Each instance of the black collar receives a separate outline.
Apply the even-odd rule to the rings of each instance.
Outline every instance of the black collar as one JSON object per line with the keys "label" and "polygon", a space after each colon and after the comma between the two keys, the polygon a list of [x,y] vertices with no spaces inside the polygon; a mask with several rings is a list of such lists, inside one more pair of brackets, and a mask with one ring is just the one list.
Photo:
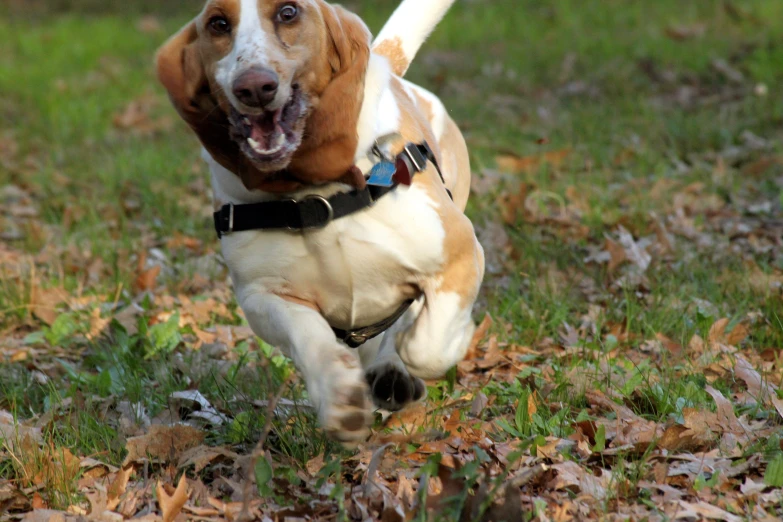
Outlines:
{"label": "black collar", "polygon": [[414,175],[424,170],[428,160],[432,162],[443,180],[439,166],[428,144],[425,142],[421,144],[408,144],[393,162],[385,162],[393,165],[394,169],[387,177],[386,183],[374,184],[372,176],[364,189],[335,194],[327,198],[319,195],[309,195],[298,200],[286,199],[239,205],[227,204],[214,213],[214,223],[216,232],[219,238],[229,233],[252,230],[279,230],[302,231],[325,227],[330,222],[371,206],[381,197],[394,189],[400,184],[410,184]]}

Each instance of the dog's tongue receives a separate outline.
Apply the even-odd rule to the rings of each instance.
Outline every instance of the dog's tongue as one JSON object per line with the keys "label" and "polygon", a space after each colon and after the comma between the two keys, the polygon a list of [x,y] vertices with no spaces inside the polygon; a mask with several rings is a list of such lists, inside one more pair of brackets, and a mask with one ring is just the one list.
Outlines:
{"label": "dog's tongue", "polygon": [[278,137],[283,131],[279,124],[281,109],[273,112],[267,112],[254,119],[251,131],[251,138],[261,145],[262,149],[270,150]]}

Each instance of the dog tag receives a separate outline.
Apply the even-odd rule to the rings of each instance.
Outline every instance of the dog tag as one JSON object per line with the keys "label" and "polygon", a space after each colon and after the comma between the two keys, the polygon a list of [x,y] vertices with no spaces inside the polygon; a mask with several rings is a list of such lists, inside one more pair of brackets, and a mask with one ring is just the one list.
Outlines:
{"label": "dog tag", "polygon": [[388,187],[393,185],[393,177],[395,173],[395,164],[387,161],[381,161],[373,166],[370,172],[370,175],[367,184],[371,185]]}

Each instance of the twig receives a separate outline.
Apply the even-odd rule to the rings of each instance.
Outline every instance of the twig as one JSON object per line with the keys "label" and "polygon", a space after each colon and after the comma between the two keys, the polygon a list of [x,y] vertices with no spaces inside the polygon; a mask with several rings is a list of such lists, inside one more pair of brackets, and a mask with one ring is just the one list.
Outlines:
{"label": "twig", "polygon": [[242,507],[236,519],[239,522],[245,522],[254,519],[249,513],[249,508],[251,493],[251,477],[257,461],[259,457],[263,456],[263,449],[265,442],[272,427],[272,423],[277,402],[282,396],[293,377],[292,373],[282,384],[279,389],[278,393],[273,396],[268,402],[265,424],[259,439],[251,455],[247,466],[245,479],[243,487],[243,494]]}

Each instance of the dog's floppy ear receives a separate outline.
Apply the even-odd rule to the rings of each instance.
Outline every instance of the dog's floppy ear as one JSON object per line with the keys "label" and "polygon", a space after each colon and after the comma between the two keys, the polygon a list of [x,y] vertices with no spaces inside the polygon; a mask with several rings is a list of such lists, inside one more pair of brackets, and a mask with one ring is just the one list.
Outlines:
{"label": "dog's floppy ear", "polygon": [[167,90],[173,104],[182,117],[189,123],[203,116],[215,107],[216,103],[210,92],[202,60],[197,45],[198,34],[195,20],[189,23],[173,36],[159,49],[156,59],[157,74],[160,81]]}
{"label": "dog's floppy ear", "polygon": [[358,140],[357,123],[363,100],[365,75],[370,55],[370,32],[358,16],[338,6],[333,6],[318,0],[326,30],[327,59],[331,70],[331,79],[320,97],[316,108],[308,119],[305,140],[292,161],[291,170],[301,179],[309,181],[331,181],[350,173]]}
{"label": "dog's floppy ear", "polygon": [[166,89],[173,104],[182,118],[194,131],[205,148],[209,151],[213,158],[226,168],[238,174],[249,169],[242,159],[238,146],[229,136],[227,117],[212,94],[198,45],[197,18],[189,23],[173,36],[159,49],[156,59],[157,76]]}

